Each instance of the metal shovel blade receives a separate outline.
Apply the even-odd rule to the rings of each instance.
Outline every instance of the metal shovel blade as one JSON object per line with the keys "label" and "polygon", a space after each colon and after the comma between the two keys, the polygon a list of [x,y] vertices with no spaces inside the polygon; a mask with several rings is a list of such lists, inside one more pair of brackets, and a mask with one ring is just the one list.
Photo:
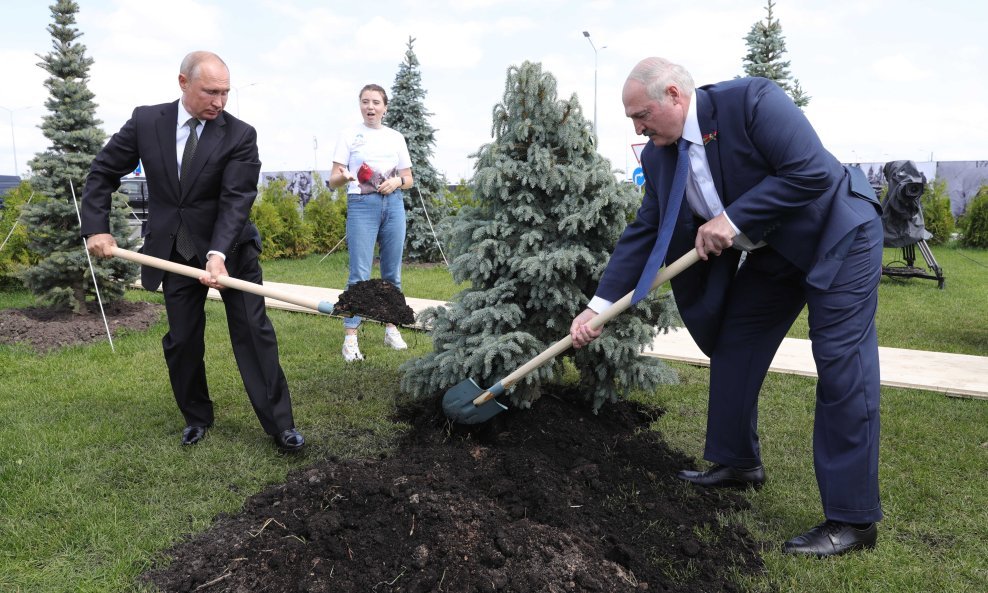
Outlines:
{"label": "metal shovel blade", "polygon": [[476,424],[484,422],[508,408],[493,398],[478,406],[473,401],[486,391],[471,379],[467,379],[450,388],[445,394],[442,403],[445,415],[455,422],[465,424]]}

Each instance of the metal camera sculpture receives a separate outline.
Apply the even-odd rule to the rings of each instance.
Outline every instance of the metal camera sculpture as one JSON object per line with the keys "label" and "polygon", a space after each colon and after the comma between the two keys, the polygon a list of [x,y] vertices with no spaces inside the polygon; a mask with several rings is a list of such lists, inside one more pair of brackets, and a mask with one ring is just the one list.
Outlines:
{"label": "metal camera sculpture", "polygon": [[[933,236],[925,228],[921,200],[926,183],[925,175],[920,172],[912,160],[886,162],[883,172],[887,183],[887,191],[883,206],[882,220],[884,229],[884,247],[901,247],[903,261],[896,261],[883,266],[883,274],[893,277],[916,277],[937,280],[939,289],[943,289],[945,278],[926,241]],[[916,258],[915,253],[917,246],[932,273],[914,265]]]}

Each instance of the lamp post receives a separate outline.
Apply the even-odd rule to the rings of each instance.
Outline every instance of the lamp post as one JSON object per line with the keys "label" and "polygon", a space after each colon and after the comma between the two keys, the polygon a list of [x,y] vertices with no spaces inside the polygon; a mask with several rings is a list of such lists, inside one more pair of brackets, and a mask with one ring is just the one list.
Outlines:
{"label": "lamp post", "polygon": [[313,172],[318,171],[317,151],[318,153],[318,141],[316,136],[313,136],[314,163]]}
{"label": "lamp post", "polygon": [[[593,42],[588,31],[583,31],[583,35],[587,38],[594,52],[595,61],[594,62],[594,107],[593,130],[595,142],[598,140],[597,125],[597,71],[598,51]],[[601,49],[605,49],[607,47],[602,45]]]}
{"label": "lamp post", "polygon": [[240,114],[239,111],[240,106],[239,101],[239,92],[240,88],[246,88],[260,84],[256,82],[247,84],[241,87],[235,87],[237,86],[232,87],[235,93],[236,105],[237,112],[236,114],[239,119]]}
{"label": "lamp post", "polygon": [[16,152],[16,145],[14,128],[13,111],[21,109],[28,109],[26,107],[11,109],[0,105],[0,109],[3,109],[7,111],[9,115],[12,143],[14,166],[14,170],[15,176],[19,177],[19,173]]}

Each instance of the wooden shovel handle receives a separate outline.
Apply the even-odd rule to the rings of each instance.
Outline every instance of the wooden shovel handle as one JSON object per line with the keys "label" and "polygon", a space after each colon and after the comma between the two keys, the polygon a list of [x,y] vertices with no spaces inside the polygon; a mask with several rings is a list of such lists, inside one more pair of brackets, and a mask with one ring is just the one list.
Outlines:
{"label": "wooden shovel handle", "polygon": [[[333,311],[333,304],[315,299],[267,287],[263,285],[223,275],[216,279],[219,284],[226,287],[289,303],[328,314]],[[116,257],[169,272],[197,279],[206,274],[205,270],[181,264],[117,247],[113,247],[112,254]]]}
{"label": "wooden shovel handle", "polygon": [[[502,379],[499,383],[505,389],[510,387],[533,371],[552,359],[572,346],[572,337],[568,334],[538,355]],[[700,260],[698,252],[694,248],[671,264],[664,267],[654,280],[650,289],[653,290],[663,284]],[[634,291],[631,291],[602,313],[594,317],[587,325],[592,329],[597,329],[630,307]],[[496,396],[488,390],[473,400],[475,405],[481,405]]]}

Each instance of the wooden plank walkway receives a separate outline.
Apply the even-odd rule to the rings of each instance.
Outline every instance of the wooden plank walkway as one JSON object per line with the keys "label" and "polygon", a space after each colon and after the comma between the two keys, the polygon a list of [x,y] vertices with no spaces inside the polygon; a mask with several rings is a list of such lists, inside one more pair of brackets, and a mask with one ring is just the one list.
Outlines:
{"label": "wooden plank walkway", "polygon": [[[988,399],[988,357],[880,347],[881,385],[939,392],[952,396]],[[701,365],[709,365],[709,360],[699,349],[685,329],[659,335],[645,351],[644,355]],[[815,377],[816,373],[809,340],[785,338],[770,367],[771,372],[787,373]],[[265,282],[265,286],[332,303],[337,301],[343,290],[272,282]],[[417,314],[426,308],[443,305],[442,301],[424,299],[406,298],[406,302]],[[311,313],[316,313],[309,309],[271,299],[266,299],[267,307]],[[218,291],[210,290],[210,298],[219,298]]]}

